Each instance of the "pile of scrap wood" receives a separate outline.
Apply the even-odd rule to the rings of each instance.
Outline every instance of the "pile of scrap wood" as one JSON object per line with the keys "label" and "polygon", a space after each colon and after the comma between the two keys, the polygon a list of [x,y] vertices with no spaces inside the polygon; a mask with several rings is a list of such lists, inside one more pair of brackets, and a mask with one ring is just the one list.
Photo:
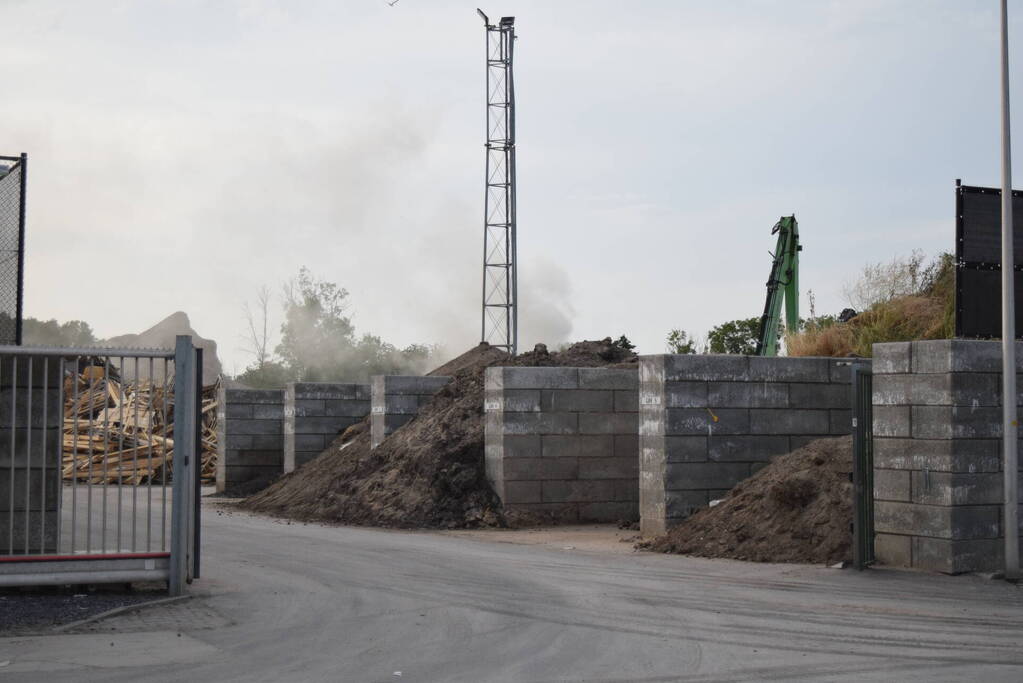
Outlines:
{"label": "pile of scrap wood", "polygon": [[[116,368],[98,360],[65,377],[64,388],[65,399],[62,459],[64,480],[92,483],[125,484],[160,483],[171,480],[173,455],[174,411],[173,381],[163,384],[147,380],[136,382],[122,382]],[[217,384],[202,390],[201,471],[203,482],[211,483],[215,476],[217,441]]]}

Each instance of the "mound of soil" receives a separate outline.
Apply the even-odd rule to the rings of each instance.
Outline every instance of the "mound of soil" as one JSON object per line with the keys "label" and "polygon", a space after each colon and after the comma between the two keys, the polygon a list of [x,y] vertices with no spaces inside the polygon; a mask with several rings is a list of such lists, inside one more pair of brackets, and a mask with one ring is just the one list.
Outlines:
{"label": "mound of soil", "polygon": [[376,450],[370,450],[369,419],[348,429],[319,456],[242,503],[246,509],[296,519],[379,526],[448,528],[505,525],[498,500],[484,477],[484,369],[489,366],[565,366],[592,367],[636,363],[636,355],[606,340],[577,342],[561,352],[549,353],[543,345],[511,359],[503,352],[483,344],[430,374],[450,374],[454,368],[453,380],[422,408],[416,418],[389,436]]}
{"label": "mound of soil", "polygon": [[852,486],[850,479],[852,468],[852,436],[816,440],[793,452],[776,458],[753,476],[737,485],[717,506],[698,511],[663,536],[640,546],[655,551],[751,561],[829,564],[851,560]]}

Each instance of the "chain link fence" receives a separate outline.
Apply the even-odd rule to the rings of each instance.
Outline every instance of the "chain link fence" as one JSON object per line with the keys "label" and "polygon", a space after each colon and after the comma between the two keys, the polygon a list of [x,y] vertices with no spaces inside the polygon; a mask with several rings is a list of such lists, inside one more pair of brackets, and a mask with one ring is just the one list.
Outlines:
{"label": "chain link fence", "polygon": [[21,343],[21,318],[23,250],[24,230],[26,157],[4,157],[0,156],[0,345],[17,345]]}

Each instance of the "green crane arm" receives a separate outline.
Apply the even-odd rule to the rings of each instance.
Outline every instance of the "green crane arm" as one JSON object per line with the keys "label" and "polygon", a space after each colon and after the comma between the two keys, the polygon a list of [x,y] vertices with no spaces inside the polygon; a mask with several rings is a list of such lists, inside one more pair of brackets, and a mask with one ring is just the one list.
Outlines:
{"label": "green crane arm", "polygon": [[798,224],[794,216],[782,217],[772,229],[772,234],[777,234],[778,238],[770,275],[767,285],[767,297],[761,323],[756,353],[760,356],[777,356],[778,347],[778,335],[783,297],[785,302],[786,324],[790,330],[798,330],[799,322],[798,252],[802,250],[798,235]]}

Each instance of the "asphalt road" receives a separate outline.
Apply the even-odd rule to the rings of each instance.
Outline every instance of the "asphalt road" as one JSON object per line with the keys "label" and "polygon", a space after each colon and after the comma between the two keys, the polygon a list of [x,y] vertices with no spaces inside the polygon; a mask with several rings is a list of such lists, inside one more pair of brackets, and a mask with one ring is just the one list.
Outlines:
{"label": "asphalt road", "polygon": [[627,554],[501,542],[501,533],[463,536],[300,525],[206,509],[203,577],[191,587],[199,598],[114,619],[73,634],[0,639],[0,681],[469,681],[761,681],[765,680],[860,681],[1023,681],[1023,599],[1020,588],[977,577],[948,577],[878,569],[862,573],[804,566],[760,565],[639,553]]}

